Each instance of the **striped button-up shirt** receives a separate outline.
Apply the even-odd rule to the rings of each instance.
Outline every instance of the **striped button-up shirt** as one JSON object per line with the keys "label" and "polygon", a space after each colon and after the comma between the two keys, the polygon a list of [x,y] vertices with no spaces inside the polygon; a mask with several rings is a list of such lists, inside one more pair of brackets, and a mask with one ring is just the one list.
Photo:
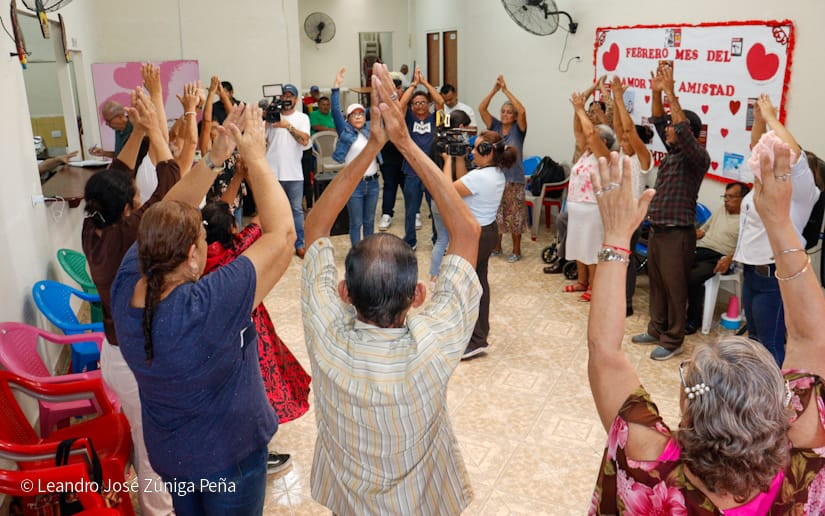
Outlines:
{"label": "striped button-up shirt", "polygon": [[302,275],[302,305],[305,336],[312,368],[317,434],[311,479],[312,497],[340,516],[375,514],[458,514],[472,501],[472,490],[447,412],[446,391],[449,379],[468,343],[477,317],[481,289],[474,268],[459,256],[449,255],[444,259],[432,300],[421,310],[409,315],[402,328],[381,328],[358,321],[353,307],[342,302],[337,293],[337,276],[332,245],[328,239],[320,239],[307,251]]}

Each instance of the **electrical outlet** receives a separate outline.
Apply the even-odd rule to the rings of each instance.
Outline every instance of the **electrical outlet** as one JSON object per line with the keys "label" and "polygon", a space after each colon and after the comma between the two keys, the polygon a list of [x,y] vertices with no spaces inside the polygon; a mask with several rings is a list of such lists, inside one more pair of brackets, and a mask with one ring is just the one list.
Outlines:
{"label": "electrical outlet", "polygon": [[62,136],[62,131],[58,130],[53,130],[55,131],[51,131],[51,137],[54,138],[61,138]]}

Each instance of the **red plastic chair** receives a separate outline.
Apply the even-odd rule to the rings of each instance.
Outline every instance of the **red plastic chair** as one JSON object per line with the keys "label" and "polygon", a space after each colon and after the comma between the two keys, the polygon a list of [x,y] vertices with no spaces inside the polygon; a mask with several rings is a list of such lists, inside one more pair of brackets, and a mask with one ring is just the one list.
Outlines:
{"label": "red plastic chair", "polygon": [[[9,322],[0,324],[0,364],[6,369],[27,379],[44,383],[61,383],[79,380],[101,378],[100,370],[56,376],[52,376],[37,350],[39,339],[62,345],[70,345],[77,342],[85,342],[94,341],[100,349],[105,336],[101,333],[65,336],[60,336],[22,323]],[[71,417],[100,413],[100,408],[92,400],[86,399],[60,402],[39,399],[40,419],[40,435],[47,438],[56,424],[60,428],[67,426]],[[104,384],[108,398],[116,411],[120,411],[120,404],[115,393]]]}
{"label": "red plastic chair", "polygon": [[[554,183],[544,183],[540,196],[532,196],[528,191],[525,196],[525,204],[530,207],[532,220],[531,231],[531,240],[535,241],[537,237],[542,206],[545,211],[545,220],[546,226],[549,230],[553,205],[558,208],[558,213],[561,213],[569,180],[569,175],[562,181]],[[560,190],[561,194],[558,199],[549,198],[548,193]],[[566,171],[568,165],[564,164]]]}
{"label": "red plastic chair", "polygon": [[[45,383],[32,381],[6,371],[0,371],[0,455],[13,460],[21,472],[35,472],[54,467],[58,445],[66,439],[81,438],[72,445],[72,451],[89,447],[87,439],[91,440],[100,460],[103,485],[123,485],[127,466],[132,449],[129,425],[124,415],[116,412],[107,397],[101,379],[92,379],[61,383]],[[46,438],[39,438],[22,411],[14,395],[13,389],[36,399],[95,399],[102,412],[100,416],[53,432]],[[117,508],[120,514],[133,515],[134,511],[129,496],[122,496]],[[74,451],[69,458],[69,464],[86,464],[84,457]]]}
{"label": "red plastic chair", "polygon": [[[24,471],[17,471],[0,469],[0,493],[21,498],[24,512],[28,512],[26,505],[35,503],[36,497],[53,495],[56,493],[46,493],[32,489],[26,490],[23,486],[43,486],[49,483],[66,485],[71,482],[74,486],[78,482],[90,483],[91,479],[86,465],[82,463],[75,463],[64,466],[56,467],[56,466]],[[86,516],[116,516],[122,513],[112,508],[106,508],[103,497],[98,493],[89,490],[77,492],[78,498],[83,507],[82,511],[74,514]],[[0,452],[0,457],[9,459],[9,457]],[[33,511],[35,507],[28,507]]]}

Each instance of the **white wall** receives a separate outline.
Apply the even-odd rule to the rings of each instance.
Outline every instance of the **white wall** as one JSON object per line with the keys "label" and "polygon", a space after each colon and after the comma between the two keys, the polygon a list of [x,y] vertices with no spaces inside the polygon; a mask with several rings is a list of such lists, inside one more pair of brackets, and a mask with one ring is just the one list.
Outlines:
{"label": "white wall", "polygon": [[[526,105],[529,127],[525,145],[525,154],[549,155],[561,160],[569,160],[573,154],[572,111],[568,99],[572,91],[585,89],[594,79],[593,54],[596,27],[644,24],[689,23],[752,20],[790,19],[795,23],[796,39],[787,105],[787,125],[802,144],[821,154],[825,153],[818,129],[819,110],[811,107],[819,105],[825,71],[821,66],[821,53],[825,49],[821,37],[821,23],[825,18],[825,2],[810,0],[778,3],[766,0],[694,0],[690,2],[665,2],[650,0],[630,0],[622,2],[610,2],[595,0],[555,0],[559,9],[569,12],[579,24],[578,32],[568,38],[564,64],[569,57],[582,56],[582,62],[572,62],[568,73],[559,72],[558,67],[566,34],[561,28],[552,36],[535,36],[523,30],[511,20],[499,0],[416,0],[414,6],[415,46],[418,63],[426,64],[426,31],[458,29],[460,99],[475,107],[492,86],[496,76],[503,73],[510,90]],[[700,200],[714,209],[721,205],[722,183],[707,180],[700,193]],[[491,112],[495,114],[505,97],[499,94],[491,104]],[[567,20],[562,15],[559,22],[566,27]]]}
{"label": "white wall", "polygon": [[[358,32],[380,32],[389,31],[393,32],[392,49],[392,61],[396,70],[404,63],[410,63],[408,19],[408,0],[349,0],[345,1],[323,0],[301,0],[299,6],[299,21],[301,64],[303,83],[297,85],[302,91],[308,89],[310,85],[316,84],[322,89],[331,88],[339,67],[346,66],[347,70],[343,86],[349,88],[360,86],[359,38]],[[306,36],[303,29],[303,23],[307,15],[317,11],[324,12],[332,18],[336,26],[336,34],[332,42],[317,45]]]}

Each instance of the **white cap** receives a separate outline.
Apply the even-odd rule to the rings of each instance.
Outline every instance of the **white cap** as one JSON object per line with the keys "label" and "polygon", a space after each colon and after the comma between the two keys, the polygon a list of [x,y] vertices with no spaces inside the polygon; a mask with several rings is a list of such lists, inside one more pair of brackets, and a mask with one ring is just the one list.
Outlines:
{"label": "white cap", "polygon": [[353,103],[348,106],[346,110],[346,115],[347,117],[355,111],[360,110],[364,112],[366,111],[363,105],[358,103]]}

